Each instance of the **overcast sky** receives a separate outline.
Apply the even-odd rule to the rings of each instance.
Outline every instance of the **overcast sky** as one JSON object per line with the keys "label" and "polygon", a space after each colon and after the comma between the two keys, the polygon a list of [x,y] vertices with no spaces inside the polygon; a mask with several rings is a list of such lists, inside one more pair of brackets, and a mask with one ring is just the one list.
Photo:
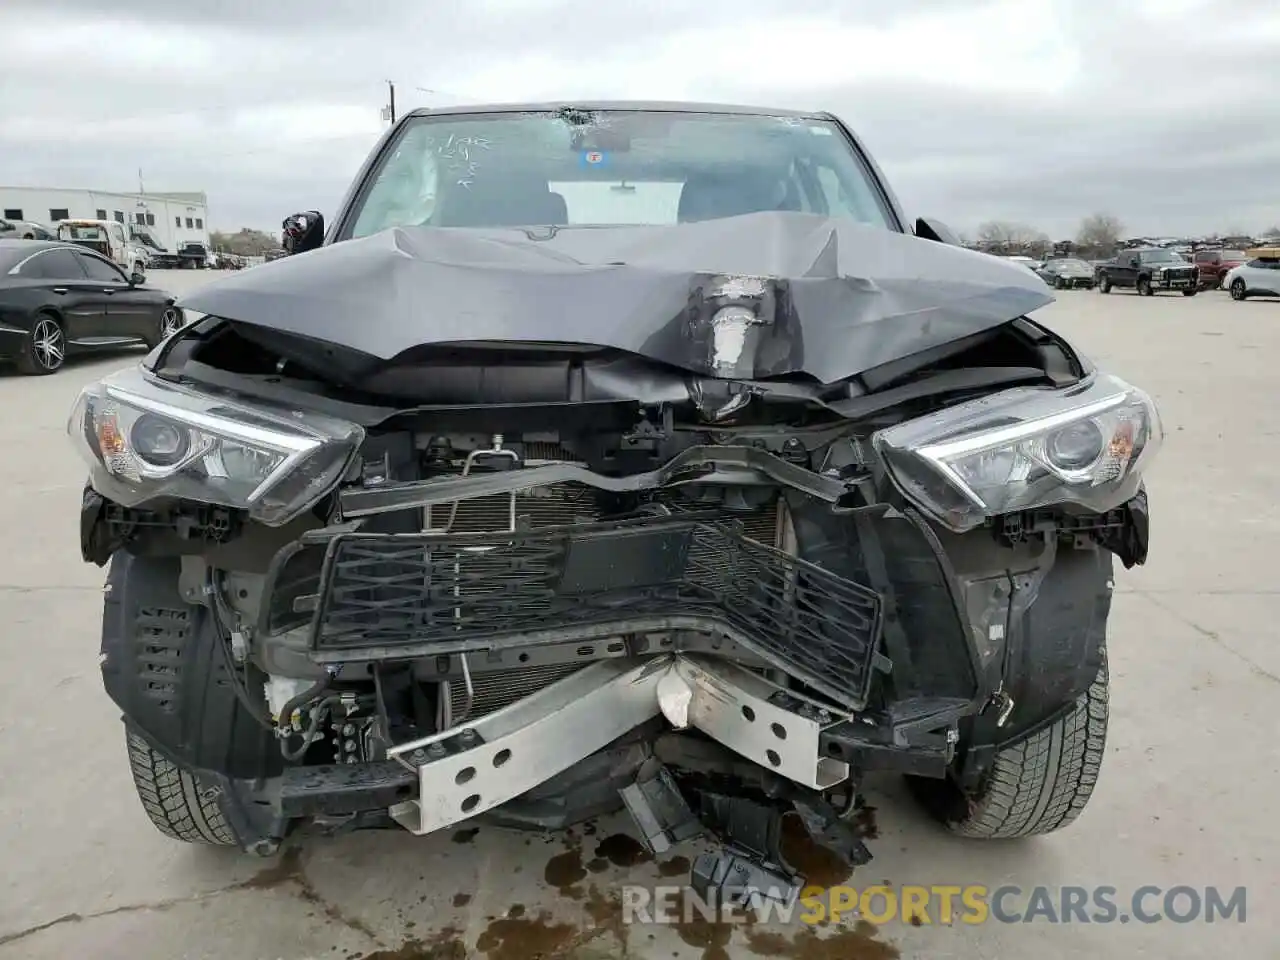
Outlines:
{"label": "overcast sky", "polygon": [[141,167],[147,191],[205,190],[215,228],[261,227],[276,231],[285,212],[313,206],[329,213],[379,131],[388,78],[396,81],[400,108],[470,102],[586,98],[693,99],[834,110],[864,136],[912,215],[933,215],[966,232],[988,218],[1024,222],[1058,237],[1074,236],[1082,215],[1097,211],[1117,215],[1131,235],[1265,229],[1280,222],[1280,4],[1185,0],[1011,0],[659,0],[630,4],[585,0],[467,0],[456,5],[409,0],[0,0],[0,185],[135,189]]}

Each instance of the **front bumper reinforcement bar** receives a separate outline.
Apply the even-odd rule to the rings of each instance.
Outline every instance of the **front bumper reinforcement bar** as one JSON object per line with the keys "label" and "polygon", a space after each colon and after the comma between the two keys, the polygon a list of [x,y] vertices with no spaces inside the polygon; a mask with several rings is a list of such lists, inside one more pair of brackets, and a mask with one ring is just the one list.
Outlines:
{"label": "front bumper reinforcement bar", "polygon": [[390,816],[416,836],[435,832],[508,802],[571,767],[649,719],[662,714],[676,729],[696,728],[756,764],[811,789],[825,790],[849,778],[849,765],[821,753],[821,736],[840,721],[836,717],[824,723],[789,708],[779,689],[753,673],[724,661],[680,655],[664,655],[641,660],[600,661],[515,703],[463,726],[399,745],[388,751],[388,756],[418,773],[419,797],[391,805]]}

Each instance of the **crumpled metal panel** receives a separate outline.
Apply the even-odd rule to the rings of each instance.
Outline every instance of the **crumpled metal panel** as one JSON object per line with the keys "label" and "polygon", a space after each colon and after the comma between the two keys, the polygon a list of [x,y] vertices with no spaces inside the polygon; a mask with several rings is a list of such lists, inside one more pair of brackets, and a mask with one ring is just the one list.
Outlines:
{"label": "crumpled metal panel", "polygon": [[942,243],[815,214],[768,212],[671,226],[495,229],[395,228],[266,264],[205,286],[179,302],[186,309],[339,345],[385,361],[415,346],[464,342],[513,341],[585,344],[622,350],[705,376],[725,376],[724,344],[717,341],[713,319],[724,306],[747,306],[759,322],[751,325],[750,354],[732,363],[734,379],[806,374],[828,383],[997,326],[1052,302],[1053,297],[1041,279],[1015,263]]}

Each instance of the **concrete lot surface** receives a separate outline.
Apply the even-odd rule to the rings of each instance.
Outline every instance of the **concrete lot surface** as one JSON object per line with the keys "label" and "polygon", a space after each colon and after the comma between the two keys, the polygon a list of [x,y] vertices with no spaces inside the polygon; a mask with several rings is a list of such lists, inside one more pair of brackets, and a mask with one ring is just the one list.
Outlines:
{"label": "concrete lot surface", "polygon": [[[1279,425],[1280,301],[1235,303],[1220,293],[1148,298],[1066,291],[1041,318],[1068,334],[1101,365],[1154,392],[1164,417],[1168,441],[1149,478],[1154,529],[1150,564],[1120,575],[1111,626],[1112,726],[1100,786],[1083,818],[1062,833],[1035,840],[985,843],[951,838],[917,812],[896,780],[876,781],[868,792],[868,844],[876,858],[847,881],[855,885],[1111,886],[1121,907],[1143,885],[1247,888],[1247,922],[1005,923],[827,928],[735,928],[702,922],[623,927],[610,897],[624,881],[652,887],[679,867],[638,857],[623,818],[566,838],[507,833],[488,827],[420,839],[392,831],[304,840],[270,861],[168,841],[152,828],[133,793],[118,714],[101,689],[97,661],[102,572],[78,559],[77,510],[84,471],[63,435],[65,417],[79,386],[138,356],[78,362],[52,378],[0,377],[4,549],[0,554],[3,673],[0,683],[0,960],[231,958],[242,960],[583,957],[702,958],[765,956],[821,960],[883,958],[1260,958],[1280,956],[1280,832],[1272,805],[1280,794],[1280,761],[1274,738],[1280,693],[1280,430]],[[217,278],[207,273],[154,274],[151,283],[176,289]]]}

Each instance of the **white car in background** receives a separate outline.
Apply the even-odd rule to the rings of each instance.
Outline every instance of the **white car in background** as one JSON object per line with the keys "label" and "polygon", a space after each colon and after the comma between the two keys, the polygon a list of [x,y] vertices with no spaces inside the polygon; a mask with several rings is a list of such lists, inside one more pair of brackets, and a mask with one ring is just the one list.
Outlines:
{"label": "white car in background", "polygon": [[1229,292],[1233,300],[1242,301],[1251,297],[1280,297],[1280,246],[1275,247],[1256,248],[1247,252],[1248,259],[1242,264],[1231,269],[1223,278],[1223,285]]}

